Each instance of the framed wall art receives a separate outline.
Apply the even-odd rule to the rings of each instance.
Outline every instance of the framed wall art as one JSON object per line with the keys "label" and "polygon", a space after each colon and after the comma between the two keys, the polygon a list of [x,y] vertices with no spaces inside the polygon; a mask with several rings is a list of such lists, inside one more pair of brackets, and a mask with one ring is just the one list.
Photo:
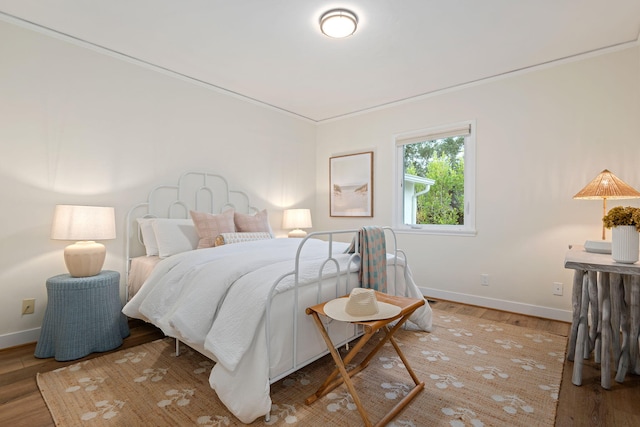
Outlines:
{"label": "framed wall art", "polygon": [[359,153],[330,157],[330,217],[373,217],[373,152]]}

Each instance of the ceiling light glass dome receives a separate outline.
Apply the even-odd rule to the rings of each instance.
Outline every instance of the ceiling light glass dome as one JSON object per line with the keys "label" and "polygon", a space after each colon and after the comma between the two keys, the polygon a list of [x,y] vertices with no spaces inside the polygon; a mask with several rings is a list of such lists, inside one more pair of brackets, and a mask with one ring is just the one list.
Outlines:
{"label": "ceiling light glass dome", "polygon": [[326,12],[320,19],[320,27],[323,34],[333,38],[343,38],[352,35],[356,30],[358,21],[356,16],[353,12],[343,9],[336,9]]}

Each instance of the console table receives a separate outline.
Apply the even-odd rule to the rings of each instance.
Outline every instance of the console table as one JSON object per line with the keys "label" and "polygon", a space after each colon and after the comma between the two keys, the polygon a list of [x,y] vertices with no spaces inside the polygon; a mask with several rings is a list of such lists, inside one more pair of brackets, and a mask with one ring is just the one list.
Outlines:
{"label": "console table", "polygon": [[75,360],[94,352],[104,352],[120,346],[129,333],[126,316],[121,312],[122,307],[119,294],[120,273],[106,270],[94,276],[77,278],[66,274],[59,275],[49,278],[46,282],[48,301],[39,339],[36,346],[35,357],[42,358],[54,357],[59,361]]}
{"label": "console table", "polygon": [[[574,362],[572,381],[574,385],[581,385],[583,361],[594,351],[594,360],[601,365],[601,386],[606,389],[611,389],[611,366],[612,354],[616,372],[615,381],[622,383],[628,370],[640,375],[640,265],[618,263],[612,260],[611,255],[586,252],[582,246],[572,246],[565,256],[565,268],[575,270],[572,295],[573,317],[567,357]],[[591,314],[591,321],[589,326],[589,310]]]}

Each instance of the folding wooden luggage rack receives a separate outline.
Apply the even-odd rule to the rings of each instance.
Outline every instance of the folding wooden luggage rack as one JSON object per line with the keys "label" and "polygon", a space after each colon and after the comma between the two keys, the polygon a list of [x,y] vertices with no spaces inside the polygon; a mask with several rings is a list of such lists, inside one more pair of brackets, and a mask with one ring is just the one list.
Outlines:
{"label": "folding wooden luggage rack", "polygon": [[[305,400],[306,404],[311,404],[344,382],[351,395],[364,422],[367,427],[373,426],[354,387],[351,377],[364,369],[383,346],[386,342],[390,342],[399,356],[415,384],[414,388],[379,421],[375,426],[384,426],[392,419],[424,388],[424,382],[419,381],[393,337],[394,333],[401,327],[416,309],[425,304],[424,299],[414,299],[384,294],[376,291],[376,300],[398,306],[402,309],[397,316],[386,319],[361,322],[352,322],[364,326],[364,334],[346,356],[342,359],[332,342],[319,316],[325,315],[324,308],[325,302],[306,309],[306,314],[311,315],[320,331],[335,362],[336,368],[314,394]],[[365,345],[377,330],[383,329],[385,336],[365,358],[360,364],[349,371],[345,367]],[[398,322],[390,328],[389,324],[394,321]]]}

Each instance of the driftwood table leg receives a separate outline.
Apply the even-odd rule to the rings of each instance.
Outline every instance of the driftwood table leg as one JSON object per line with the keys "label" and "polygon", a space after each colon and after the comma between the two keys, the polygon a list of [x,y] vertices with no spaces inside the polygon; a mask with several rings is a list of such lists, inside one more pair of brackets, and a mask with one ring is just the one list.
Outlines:
{"label": "driftwood table leg", "polygon": [[[588,321],[589,295],[588,284],[583,282],[582,287],[582,294],[578,326],[573,368],[572,383],[578,386],[582,384],[582,371],[584,359],[588,357],[589,340],[588,333]],[[583,278],[588,281],[586,274]]]}
{"label": "driftwood table leg", "polygon": [[630,361],[630,369],[635,374],[640,374],[640,354],[639,347],[640,325],[640,276],[633,275],[630,279],[631,282],[629,311],[630,323],[630,337],[629,341],[630,347],[629,351]]}
{"label": "driftwood table leg", "polygon": [[[589,295],[589,302],[591,319],[589,331],[589,342],[588,349],[585,349],[584,359],[588,359],[592,351],[597,348],[599,351],[600,343],[600,316],[599,309],[600,301],[598,293],[598,272],[594,271],[588,271],[589,283],[588,287]],[[600,363],[600,353],[595,351],[594,356],[595,362]]]}
{"label": "driftwood table leg", "polygon": [[572,293],[572,322],[567,353],[567,357],[569,361],[573,361],[575,353],[577,336],[580,317],[582,296],[582,290],[584,277],[586,272],[583,270],[574,270]]}
{"label": "driftwood table leg", "polygon": [[601,328],[601,358],[601,386],[606,389],[611,389],[611,356],[610,352],[611,346],[611,311],[610,288],[609,277],[608,273],[601,273],[601,279],[599,289],[602,307],[601,308],[602,317]]}
{"label": "driftwood table leg", "polygon": [[621,274],[611,273],[609,275],[610,290],[611,312],[610,318],[612,335],[612,348],[614,368],[617,368],[620,358],[620,319],[621,309],[623,302],[623,287]]}
{"label": "driftwood table leg", "polygon": [[615,380],[620,383],[623,382],[629,367],[629,333],[630,329],[629,320],[629,309],[627,301],[629,301],[630,289],[630,276],[624,274],[623,279],[623,294],[620,318],[621,340],[621,353]]}

